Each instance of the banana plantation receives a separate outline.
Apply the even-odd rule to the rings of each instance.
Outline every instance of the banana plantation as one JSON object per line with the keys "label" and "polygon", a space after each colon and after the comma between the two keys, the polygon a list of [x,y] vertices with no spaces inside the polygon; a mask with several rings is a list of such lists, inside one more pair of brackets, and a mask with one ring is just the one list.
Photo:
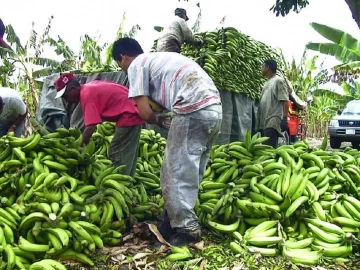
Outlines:
{"label": "banana plantation", "polygon": [[[360,71],[360,42],[348,33],[322,24],[312,23],[312,29],[329,42],[323,43],[308,42],[300,61],[285,58],[283,52],[251,37],[239,29],[221,26],[213,31],[200,32],[200,13],[193,29],[196,37],[204,41],[200,47],[185,43],[181,48],[181,53],[197,62],[210,76],[228,104],[223,104],[223,108],[232,107],[227,112],[242,115],[234,101],[239,96],[252,106],[250,114],[254,114],[265,82],[261,72],[263,62],[268,59],[276,60],[280,75],[287,80],[292,91],[308,104],[298,113],[303,124],[303,139],[275,148],[264,143],[269,139],[255,132],[251,126],[242,130],[229,120],[229,134],[239,129],[243,136],[231,137],[226,141],[217,141],[209,153],[210,157],[200,184],[194,210],[204,231],[200,243],[180,247],[170,246],[154,225],[163,211],[165,203],[161,187],[160,172],[168,142],[164,134],[148,126],[142,127],[134,177],[125,174],[123,165],[115,167],[109,157],[109,149],[115,133],[115,123],[105,122],[98,124],[88,144],[82,145],[83,133],[77,126],[59,127],[50,130],[38,124],[37,113],[42,103],[54,88],[54,80],[59,73],[70,72],[87,82],[100,78],[110,78],[126,83],[127,77],[114,61],[112,56],[113,42],[122,37],[135,37],[143,29],[136,24],[125,32],[125,13],[118,30],[108,43],[100,43],[99,38],[83,34],[79,51],[70,47],[64,39],[52,32],[52,21],[57,18],[50,17],[43,31],[34,25],[28,40],[21,40],[10,23],[6,28],[6,40],[11,47],[0,49],[0,86],[15,89],[20,93],[28,109],[25,129],[22,139],[9,134],[0,139],[0,269],[56,270],[77,269],[152,269],[156,270],[181,269],[359,269],[360,233],[360,150],[349,147],[336,151],[329,151],[327,134],[330,120],[351,101],[360,99],[360,84],[357,79]],[[292,9],[296,12],[308,5],[307,1],[277,1],[272,9],[276,16],[288,14]],[[330,55],[341,63],[330,69],[324,69],[320,55]],[[313,138],[322,139],[322,145],[315,146],[308,141]],[[46,58],[47,52],[56,52],[56,59]],[[341,91],[333,91],[328,85],[336,85]],[[154,40],[153,52],[158,43]]]}

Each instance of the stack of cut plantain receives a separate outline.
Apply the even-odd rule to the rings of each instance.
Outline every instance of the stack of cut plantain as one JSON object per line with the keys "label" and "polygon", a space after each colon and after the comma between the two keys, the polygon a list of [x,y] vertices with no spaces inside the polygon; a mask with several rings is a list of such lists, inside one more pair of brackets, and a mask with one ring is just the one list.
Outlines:
{"label": "stack of cut plantain", "polygon": [[200,186],[200,193],[195,208],[201,222],[215,232],[227,233],[233,241],[230,246],[235,253],[241,253],[244,248],[253,253],[259,253],[265,256],[274,256],[281,253],[295,263],[315,265],[323,258],[335,258],[339,261],[344,261],[352,252],[353,240],[359,236],[360,221],[360,203],[359,199],[360,179],[360,151],[350,148],[334,152],[325,151],[327,143],[325,139],[320,149],[311,148],[306,141],[300,141],[292,145],[280,146],[277,150],[263,144],[268,138],[259,138],[257,133],[252,137],[248,131],[244,142],[236,142],[214,147],[211,153],[211,160]]}
{"label": "stack of cut plantain", "polygon": [[[194,60],[207,72],[214,82],[219,90],[227,90],[232,92],[245,94],[252,99],[256,99],[260,96],[262,88],[266,80],[261,73],[263,62],[268,59],[272,59],[276,61],[278,65],[278,73],[282,74],[283,61],[278,52],[274,49],[261,42],[254,40],[232,27],[227,27],[219,30],[211,32],[198,33],[195,35],[203,40],[203,44],[200,48],[189,44],[184,44],[181,49],[181,54]],[[157,42],[155,41],[152,51],[155,51]]]}
{"label": "stack of cut plantain", "polygon": [[[0,262],[1,269],[64,269],[59,261],[73,260],[92,266],[91,253],[105,245],[117,245],[121,243],[123,233],[137,221],[156,218],[162,211],[163,200],[158,191],[150,195],[147,189],[154,180],[154,175],[144,172],[138,180],[122,173],[124,166],[115,168],[107,157],[108,147],[114,132],[114,126],[110,123],[101,124],[87,146],[81,148],[82,136],[80,130],[59,128],[56,132],[42,136],[37,132],[26,138],[18,138],[11,134],[0,138],[0,250],[4,259]],[[148,161],[153,161],[150,157],[157,156],[162,158],[164,144],[154,156],[149,148]]]}

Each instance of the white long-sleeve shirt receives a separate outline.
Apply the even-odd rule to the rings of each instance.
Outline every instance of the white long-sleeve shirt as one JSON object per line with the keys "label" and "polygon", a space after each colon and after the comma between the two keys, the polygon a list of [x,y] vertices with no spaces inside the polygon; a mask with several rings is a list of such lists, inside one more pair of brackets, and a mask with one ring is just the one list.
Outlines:
{"label": "white long-sleeve shirt", "polygon": [[217,104],[221,104],[220,94],[210,77],[196,62],[180,54],[169,52],[157,52],[155,53],[141,54],[132,62],[128,70],[129,86],[129,98],[134,98],[140,96],[147,96],[157,104],[176,114],[188,114],[199,110],[211,105]]}
{"label": "white long-sleeve shirt", "polygon": [[193,44],[197,42],[197,40],[194,36],[191,30],[188,26],[185,20],[179,17],[180,16],[175,16],[174,20],[166,27],[164,29],[161,36],[158,41],[158,48],[162,46],[163,46],[163,44],[170,40],[175,40],[179,43],[180,47],[184,42],[185,41]]}

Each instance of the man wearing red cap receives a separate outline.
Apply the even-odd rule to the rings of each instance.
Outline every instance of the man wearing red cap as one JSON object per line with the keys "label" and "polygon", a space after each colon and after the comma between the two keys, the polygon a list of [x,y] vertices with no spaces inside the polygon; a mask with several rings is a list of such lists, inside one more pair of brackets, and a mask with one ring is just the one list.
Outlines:
{"label": "man wearing red cap", "polygon": [[2,20],[0,18],[0,47],[9,48],[9,46],[3,39],[5,32],[5,26]]}
{"label": "man wearing red cap", "polygon": [[84,120],[86,128],[83,133],[83,144],[87,144],[96,128],[96,125],[106,121],[116,122],[116,129],[113,140],[109,149],[109,157],[115,166],[126,165],[125,173],[134,177],[138,152],[139,142],[141,131],[141,126],[144,122],[139,115],[135,100],[128,99],[128,88],[115,83],[97,80],[81,85],[74,75],[67,73],[63,73],[54,83],[57,93],[55,99],[62,97],[66,101],[70,103],[80,103],[83,111]]}
{"label": "man wearing red cap", "polygon": [[199,46],[202,44],[201,40],[195,38],[191,30],[186,23],[189,19],[187,15],[186,10],[178,7],[175,11],[175,17],[173,21],[164,30],[161,37],[159,39],[157,45],[157,52],[173,52],[180,53],[181,46],[185,41],[192,44]]}

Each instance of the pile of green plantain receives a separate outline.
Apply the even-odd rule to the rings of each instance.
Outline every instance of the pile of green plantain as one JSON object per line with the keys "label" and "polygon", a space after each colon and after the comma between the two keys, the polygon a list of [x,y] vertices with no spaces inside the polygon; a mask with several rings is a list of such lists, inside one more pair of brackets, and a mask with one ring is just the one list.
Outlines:
{"label": "pile of green plantain", "polygon": [[[114,131],[114,123],[105,123],[99,126],[88,146],[81,147],[82,137],[80,130],[60,128],[55,132],[43,136],[37,132],[26,138],[17,138],[12,134],[0,138],[0,250],[3,259],[0,264],[0,269],[44,269],[49,270],[66,269],[59,261],[76,261],[92,267],[91,253],[105,245],[118,245],[122,239],[122,233],[130,228],[138,221],[153,219],[161,213],[164,202],[159,192],[160,185],[158,176],[146,171],[162,165],[154,162],[162,162],[161,149],[165,148],[166,140],[154,132],[145,130],[142,132],[148,140],[142,151],[146,151],[143,168],[137,174],[138,180],[122,174],[124,166],[115,168],[107,157],[108,146]],[[145,161],[150,163],[145,167]],[[159,146],[159,151],[154,152]]]}
{"label": "pile of green plantain", "polygon": [[[203,45],[199,47],[187,44],[184,44],[181,49],[181,54],[195,60],[210,76],[219,90],[227,90],[232,92],[244,94],[252,99],[256,99],[260,96],[265,80],[261,73],[263,62],[268,59],[276,60],[278,64],[279,74],[282,74],[282,65],[283,61],[278,52],[274,49],[261,42],[254,40],[232,27],[226,27],[219,30],[211,32],[198,33],[195,35],[203,40]],[[152,51],[155,51],[157,42],[155,41]]]}
{"label": "pile of green plantain", "polygon": [[[160,169],[167,141],[152,130],[142,130],[135,178],[122,174],[124,166],[114,167],[108,157],[108,148],[115,130],[113,122],[99,125],[88,145],[81,147],[82,135],[78,129],[59,129],[54,133],[43,135],[37,132],[27,138],[16,138],[11,134],[0,138],[0,250],[2,257],[0,269],[65,269],[61,261],[76,261],[93,267],[92,253],[106,245],[121,245],[122,234],[131,228],[136,222],[154,219],[161,213],[164,201],[161,195],[160,180]],[[235,254],[260,254],[266,257],[282,258],[296,264],[318,265],[324,260],[333,260],[343,263],[356,253],[360,224],[360,151],[350,148],[334,152],[326,151],[327,139],[320,148],[311,148],[306,140],[275,149],[263,144],[267,139],[247,131],[244,142],[234,142],[223,145],[215,145],[210,154],[210,160],[204,175],[195,209],[203,226],[208,228],[218,240]],[[186,248],[173,248],[171,253],[161,263],[183,261],[195,262],[217,249],[208,247],[199,256]],[[209,266],[219,263],[208,261]]]}
{"label": "pile of green plantain", "polygon": [[277,149],[261,144],[268,138],[259,138],[257,133],[252,138],[248,131],[244,142],[234,142],[226,145],[214,146],[210,155],[211,160],[200,186],[200,192],[195,211],[203,224],[215,232],[228,235],[232,241],[229,247],[236,253],[241,253],[244,249],[251,253],[258,253],[264,256],[275,256],[280,253],[294,263],[317,265],[322,258],[333,258],[339,261],[346,261],[353,251],[353,245],[359,236],[360,220],[360,203],[359,199],[360,181],[360,151],[348,147],[343,151],[330,152],[321,149],[326,149],[326,138],[320,149],[311,148],[306,141],[300,141],[292,145],[281,146]]}

